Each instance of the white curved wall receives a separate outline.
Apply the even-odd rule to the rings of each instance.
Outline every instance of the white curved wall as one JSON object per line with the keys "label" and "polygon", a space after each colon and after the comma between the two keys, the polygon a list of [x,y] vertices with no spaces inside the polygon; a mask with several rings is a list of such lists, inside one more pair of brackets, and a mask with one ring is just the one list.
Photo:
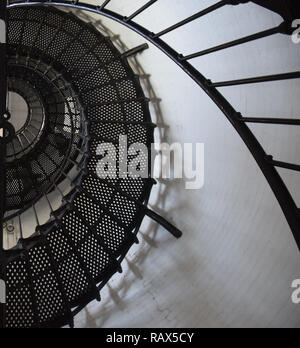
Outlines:
{"label": "white curved wall", "polygon": [[[141,243],[133,249],[124,264],[124,273],[113,278],[102,294],[102,303],[91,303],[76,319],[76,326],[84,327],[300,327],[300,306],[291,302],[291,282],[300,277],[300,255],[291,233],[277,202],[256,164],[243,143],[223,115],[201,90],[174,64],[157,49],[152,47],[138,58],[151,77],[151,81],[158,96],[162,99],[161,109],[165,127],[165,140],[172,142],[205,142],[205,187],[197,192],[184,190],[184,182],[163,182],[155,187],[151,202],[154,209],[176,224],[184,233],[183,239],[176,241],[165,231],[146,220],[142,227]],[[294,45],[288,37],[280,35],[194,60],[195,66],[208,77],[214,81],[300,70],[300,45]],[[231,7],[221,10],[166,36],[167,40],[184,54],[190,53],[279,24],[281,20],[279,16],[255,5],[248,4],[237,7]],[[224,89],[225,96],[246,116],[300,117],[299,80],[263,84]],[[279,126],[255,126],[253,128],[268,152],[281,160],[300,163],[300,128]],[[155,32],[215,2],[210,0],[175,0],[163,0],[137,19]],[[116,23],[103,19],[104,23],[130,47],[143,43],[143,39]],[[124,9],[136,10],[145,0],[114,0],[109,7],[130,15]],[[299,175],[282,170],[284,177],[300,205]]]}

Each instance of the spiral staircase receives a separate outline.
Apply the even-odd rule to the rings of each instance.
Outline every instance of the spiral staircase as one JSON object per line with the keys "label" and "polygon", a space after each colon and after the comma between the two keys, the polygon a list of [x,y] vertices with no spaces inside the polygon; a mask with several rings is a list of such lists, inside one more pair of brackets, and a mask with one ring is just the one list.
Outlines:
{"label": "spiral staircase", "polygon": [[[128,135],[128,146],[136,142],[144,144],[150,150],[155,128],[149,110],[149,100],[145,96],[139,80],[128,63],[128,58],[148,48],[146,43],[121,54],[109,38],[104,36],[92,26],[77,17],[67,9],[85,10],[110,18],[130,28],[159,48],[188,74],[209,96],[223,112],[248,147],[270,185],[287,219],[297,244],[300,249],[299,210],[278,172],[277,167],[300,171],[300,165],[278,161],[268,156],[246,123],[255,123],[300,126],[300,119],[252,118],[241,115],[224,97],[217,88],[229,86],[300,78],[300,71],[221,82],[213,82],[205,78],[191,63],[192,59],[276,34],[291,35],[293,19],[300,18],[300,7],[297,1],[277,1],[258,0],[253,2],[281,15],[284,21],[280,26],[185,56],[178,53],[163,40],[163,36],[226,6],[241,6],[249,1],[223,0],[156,34],[138,24],[133,20],[152,6],[159,6],[159,0],[150,0],[128,17],[107,9],[111,0],[94,5],[79,1],[9,1],[1,6],[1,19],[7,23],[7,37],[1,44],[0,88],[1,102],[0,136],[1,176],[0,217],[3,225],[0,248],[1,278],[7,282],[7,303],[1,306],[1,326],[6,328],[23,327],[57,327],[74,324],[73,319],[94,298],[100,301],[100,291],[114,274],[122,271],[121,264],[131,246],[139,241],[137,235],[143,219],[147,216],[159,223],[178,239],[182,232],[147,207],[154,180],[150,178],[125,178],[118,162],[119,176],[115,179],[100,179],[97,174],[97,161],[102,158],[96,150],[100,143],[114,143],[119,154],[125,150],[119,143],[119,135]],[[11,99],[16,96],[24,102],[25,121],[20,125],[16,126]],[[5,240],[13,230],[17,237],[12,245]],[[151,168],[150,155],[143,162]]]}

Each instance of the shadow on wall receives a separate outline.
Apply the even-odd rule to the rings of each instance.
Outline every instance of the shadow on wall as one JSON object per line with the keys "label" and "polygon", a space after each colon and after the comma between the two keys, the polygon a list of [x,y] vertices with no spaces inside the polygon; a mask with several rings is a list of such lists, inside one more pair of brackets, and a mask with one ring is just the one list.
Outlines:
{"label": "shadow on wall", "polygon": [[[151,251],[157,247],[157,235],[159,228],[158,224],[152,221],[147,219],[146,223],[143,223],[141,232],[139,232],[140,242],[135,252],[130,251],[123,264],[123,271],[122,275],[116,274],[107,285],[108,296],[105,297],[98,306],[92,308],[97,311],[90,314],[90,308],[94,303],[85,308],[81,314],[86,318],[80,322],[80,327],[100,327],[105,326],[106,321],[110,318],[112,314],[125,310],[126,306],[126,295],[132,288],[136,281],[143,279],[143,265]],[[168,142],[168,132],[169,126],[164,123],[163,115],[160,105],[161,99],[157,97],[151,83],[151,76],[146,73],[135,55],[129,58],[129,62],[135,73],[140,76],[141,83],[146,96],[151,100],[150,109],[153,121],[157,125],[156,142],[161,143]],[[155,191],[152,196],[150,207],[158,213],[166,217],[173,223],[171,216],[175,216],[184,210],[193,208],[186,205],[183,206],[174,206],[166,215],[166,200],[172,190],[178,187],[178,182],[183,180],[173,180],[157,179],[158,183],[155,187]],[[129,49],[121,40],[119,35],[115,35],[110,29],[105,26],[101,20],[95,20],[84,12],[75,9],[74,14],[87,22],[92,22],[95,27],[103,34],[110,37],[114,44],[121,52],[125,52]],[[173,238],[166,232],[168,241]],[[162,242],[159,247],[163,248]]]}

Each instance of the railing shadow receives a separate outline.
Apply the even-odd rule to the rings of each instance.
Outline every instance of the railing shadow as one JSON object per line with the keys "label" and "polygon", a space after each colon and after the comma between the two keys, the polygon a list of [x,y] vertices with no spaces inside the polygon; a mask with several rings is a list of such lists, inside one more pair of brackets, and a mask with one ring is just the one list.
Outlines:
{"label": "railing shadow", "polygon": [[[85,308],[81,314],[76,318],[82,327],[102,327],[114,312],[118,313],[126,308],[126,302],[125,298],[135,282],[143,280],[143,273],[142,269],[145,262],[152,250],[158,247],[156,240],[159,228],[158,224],[147,219],[147,226],[142,228],[138,235],[140,242],[138,246],[138,251],[133,253],[129,252],[125,259],[123,266],[124,270],[122,274],[117,274],[108,282],[107,286],[108,296],[104,297],[98,306],[94,302]],[[151,83],[151,77],[143,68],[136,56],[132,56],[128,60],[135,73],[140,76],[140,80],[145,94],[150,100],[152,120],[157,125],[156,132],[156,141],[161,143],[167,141],[169,126],[165,124],[161,108],[161,99],[157,96]],[[81,19],[92,24],[103,34],[111,39],[114,44],[122,53],[128,51],[128,48],[119,35],[115,35],[101,20],[95,19],[83,11],[75,10],[72,12]],[[158,180],[158,184],[155,188],[155,200],[151,202],[151,207],[154,211],[163,212],[166,205],[168,186],[175,183],[164,180]],[[93,307],[93,314],[91,314],[91,307]],[[97,306],[96,314],[94,311]]]}

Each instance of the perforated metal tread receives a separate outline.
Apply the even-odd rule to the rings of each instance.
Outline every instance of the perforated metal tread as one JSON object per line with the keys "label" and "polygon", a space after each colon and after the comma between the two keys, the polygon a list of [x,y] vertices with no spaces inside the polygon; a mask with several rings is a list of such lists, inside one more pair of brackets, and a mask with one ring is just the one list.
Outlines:
{"label": "perforated metal tread", "polygon": [[[60,209],[52,213],[51,221],[43,226],[37,226],[34,237],[19,242],[18,248],[5,252],[6,262],[7,301],[4,322],[4,327],[45,327],[72,324],[73,315],[72,310],[77,306],[99,297],[98,283],[109,279],[116,271],[120,270],[120,258],[136,240],[136,232],[145,214],[142,204],[149,196],[153,183],[151,179],[122,179],[100,180],[96,174],[97,157],[96,150],[98,145],[104,141],[114,142],[118,148],[119,135],[128,135],[128,146],[135,142],[144,143],[149,149],[153,139],[153,129],[147,101],[137,78],[133,73],[127,61],[112,44],[109,39],[104,37],[90,26],[80,21],[72,15],[55,9],[33,7],[9,9],[9,63],[38,74],[55,82],[68,92],[64,97],[71,95],[78,104],[81,120],[78,135],[79,143],[84,154],[78,176],[72,184],[73,188],[63,201]],[[56,116],[62,112],[57,110],[46,111],[48,116]],[[44,167],[35,150],[37,166]],[[54,102],[49,100],[44,90],[44,98],[50,106]],[[38,190],[36,182],[30,182],[34,192]],[[48,182],[53,183],[52,173],[48,171]],[[49,144],[49,133],[43,141]],[[51,144],[58,143],[55,138]],[[59,161],[54,161],[59,168]],[[49,156],[54,152],[50,149]],[[13,160],[9,165],[14,166]]]}

